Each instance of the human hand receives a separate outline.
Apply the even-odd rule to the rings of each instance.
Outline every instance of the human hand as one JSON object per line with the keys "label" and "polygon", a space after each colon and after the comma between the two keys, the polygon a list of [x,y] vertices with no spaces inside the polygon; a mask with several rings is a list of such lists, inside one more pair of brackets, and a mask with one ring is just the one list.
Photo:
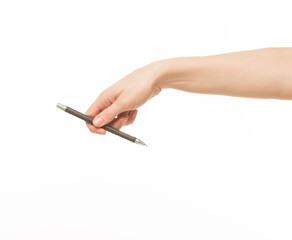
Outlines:
{"label": "human hand", "polygon": [[137,108],[141,106],[150,99],[160,93],[161,89],[158,85],[157,81],[161,75],[158,63],[153,63],[138,69],[106,89],[100,94],[95,102],[89,108],[85,114],[91,117],[94,117],[93,124],[86,123],[91,132],[100,134],[104,134],[107,132],[101,127],[107,124],[119,130],[123,126],[128,125],[133,123],[137,114]]}

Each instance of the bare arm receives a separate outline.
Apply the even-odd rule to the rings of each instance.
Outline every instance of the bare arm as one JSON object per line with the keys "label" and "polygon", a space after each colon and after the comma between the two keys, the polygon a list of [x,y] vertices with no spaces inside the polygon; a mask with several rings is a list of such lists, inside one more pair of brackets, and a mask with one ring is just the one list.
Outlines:
{"label": "bare arm", "polygon": [[103,91],[87,111],[87,115],[95,117],[94,125],[87,124],[88,128],[94,133],[105,134],[105,130],[99,127],[108,124],[119,129],[123,126],[134,122],[137,112],[137,108],[156,95],[164,88],[172,88],[195,93],[216,94],[244,97],[286,99],[292,99],[292,48],[269,48],[203,57],[187,57],[168,59],[155,62],[148,65],[133,72]]}
{"label": "bare arm", "polygon": [[165,68],[164,73],[158,82],[161,88],[173,88],[190,92],[200,93],[217,94],[244,97],[265,98],[288,99],[292,99],[292,48],[270,48],[257,50],[232,53],[203,57],[175,58],[176,59],[163,60],[159,63]]}

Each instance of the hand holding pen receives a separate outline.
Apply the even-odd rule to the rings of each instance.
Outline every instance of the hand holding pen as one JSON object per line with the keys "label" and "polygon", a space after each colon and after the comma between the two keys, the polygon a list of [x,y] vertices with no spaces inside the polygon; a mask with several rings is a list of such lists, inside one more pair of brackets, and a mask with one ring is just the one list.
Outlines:
{"label": "hand holding pen", "polygon": [[161,90],[158,85],[154,82],[156,79],[155,72],[153,64],[134,72],[114,84],[102,92],[94,103],[90,107],[87,111],[86,115],[93,117],[93,125],[86,123],[91,132],[101,134],[105,134],[106,130],[100,127],[107,125],[120,130],[122,126],[128,125],[133,123],[137,114],[137,108],[144,104],[148,100],[159,93]]}

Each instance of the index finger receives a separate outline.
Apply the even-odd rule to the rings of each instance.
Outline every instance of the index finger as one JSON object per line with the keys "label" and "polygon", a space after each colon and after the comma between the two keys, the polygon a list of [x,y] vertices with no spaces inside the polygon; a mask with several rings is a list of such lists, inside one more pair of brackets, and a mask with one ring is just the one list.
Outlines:
{"label": "index finger", "polygon": [[99,98],[97,98],[88,109],[85,114],[89,116],[94,118],[95,116],[99,114],[102,110],[99,103]]}

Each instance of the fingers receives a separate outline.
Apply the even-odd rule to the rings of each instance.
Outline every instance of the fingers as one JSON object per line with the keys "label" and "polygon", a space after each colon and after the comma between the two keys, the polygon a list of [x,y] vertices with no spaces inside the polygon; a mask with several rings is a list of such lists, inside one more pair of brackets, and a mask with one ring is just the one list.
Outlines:
{"label": "fingers", "polygon": [[110,122],[111,123],[107,124],[117,129],[119,129],[126,124],[129,118],[129,111],[125,111],[127,112],[124,112],[118,115],[118,117]]}
{"label": "fingers", "polygon": [[94,117],[101,112],[101,106],[100,95],[89,108],[86,112],[85,114],[89,116]]}
{"label": "fingers", "polygon": [[86,122],[87,127],[89,128],[90,132],[99,134],[104,135],[106,134],[106,130],[102,128],[98,128],[93,125]]}
{"label": "fingers", "polygon": [[123,124],[126,126],[129,125],[133,123],[137,115],[138,111],[137,109],[134,110],[129,112],[129,117],[127,122],[125,123],[127,124]]}
{"label": "fingers", "polygon": [[[111,105],[111,99],[106,97],[103,93],[99,95],[99,96],[89,108],[86,112],[85,114],[90,117],[95,118],[95,117],[109,106]],[[103,128],[97,127],[91,124],[87,123],[86,124],[87,126],[92,133],[96,133],[104,135],[106,132]]]}
{"label": "fingers", "polygon": [[[133,123],[137,115],[138,110],[136,108],[135,110],[129,111],[124,112],[118,115],[118,117],[111,121],[108,125],[114,127],[112,128],[120,129],[124,126],[125,126],[129,125]],[[98,134],[105,135],[107,131],[102,128],[99,128],[95,126],[88,123],[86,123],[87,126],[92,133],[96,133]]]}
{"label": "fingers", "polygon": [[103,110],[108,107],[118,98],[119,92],[116,91],[111,88],[107,88],[109,89],[104,90],[92,104],[87,111],[86,114],[87,115],[95,117],[97,115]]}
{"label": "fingers", "polygon": [[108,124],[109,125],[117,129],[121,129],[124,125],[125,126],[129,125],[133,123],[136,117],[138,111],[136,108],[135,110],[124,112],[118,115],[119,116]]}
{"label": "fingers", "polygon": [[122,112],[123,112],[126,110],[124,105],[119,102],[121,101],[117,100],[116,101],[112,103],[109,107],[106,108],[102,111],[94,118],[93,123],[96,127],[100,127],[105,125],[112,121],[117,116]]}

